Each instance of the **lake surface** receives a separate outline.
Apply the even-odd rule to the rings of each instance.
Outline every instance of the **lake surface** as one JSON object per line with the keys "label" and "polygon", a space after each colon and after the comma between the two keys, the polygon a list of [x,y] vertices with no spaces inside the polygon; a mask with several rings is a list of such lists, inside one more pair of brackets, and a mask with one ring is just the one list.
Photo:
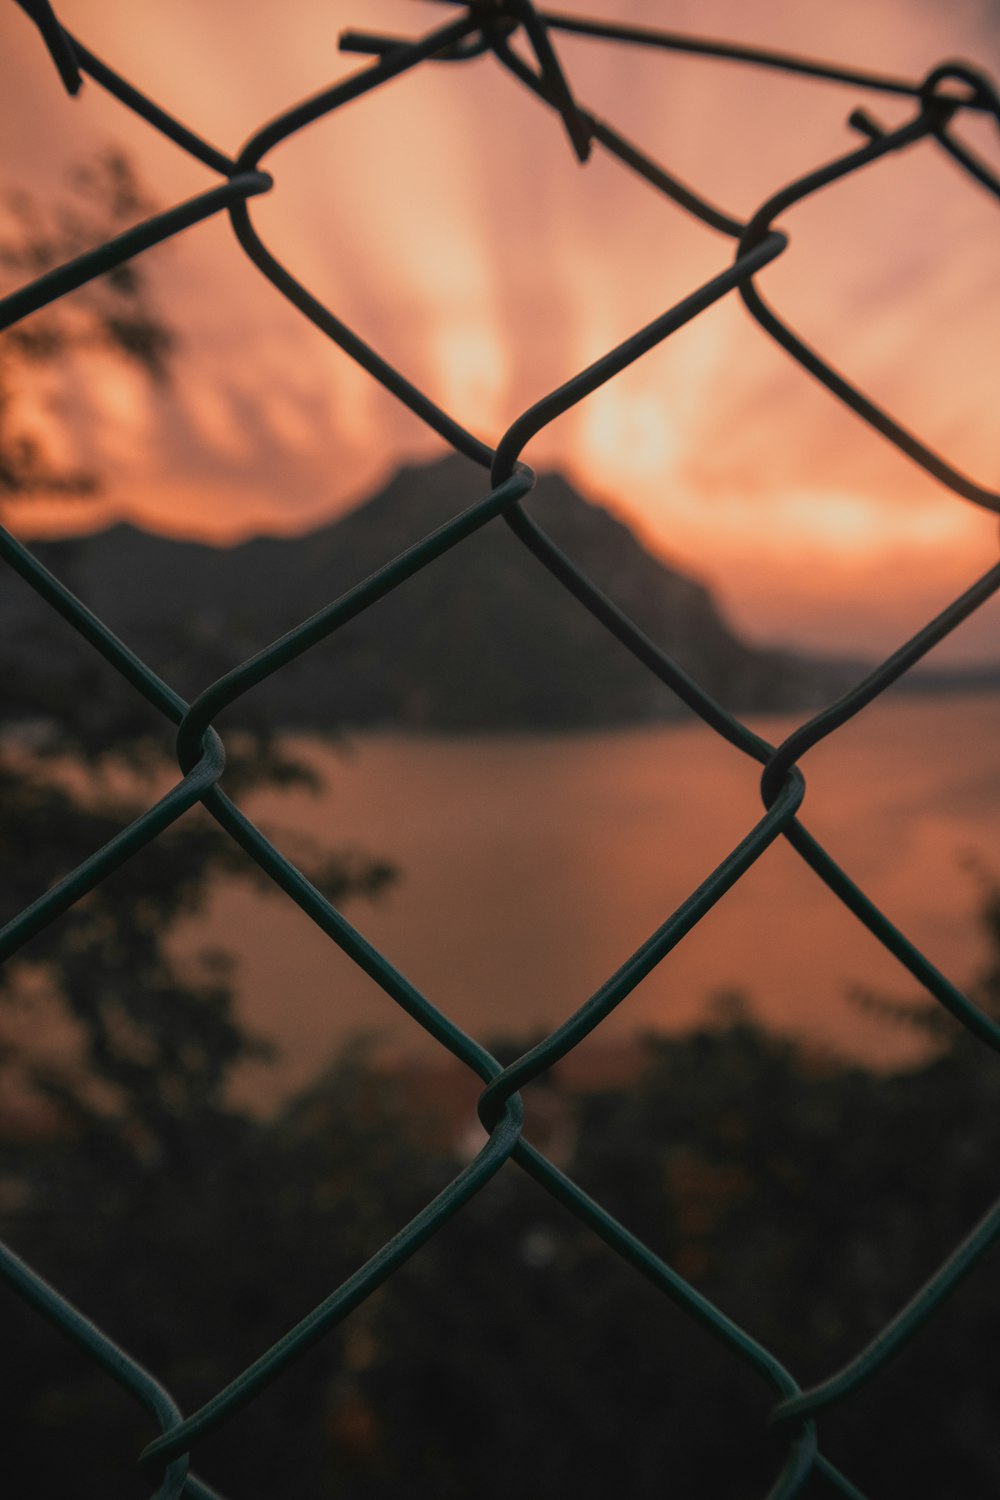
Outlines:
{"label": "lake surface", "polygon": [[[346,912],[363,933],[437,1005],[481,1040],[554,1026],[579,1006],[706,876],[760,816],[757,767],[698,723],[673,727],[553,737],[423,738],[359,736],[345,753],[305,740],[297,747],[329,783],[323,795],[271,791],[247,799],[247,809],[281,845],[287,835],[307,834],[329,849],[350,845],[393,861],[401,877],[378,902],[350,902]],[[987,957],[976,911],[981,894],[966,862],[979,861],[1000,876],[1000,701],[997,697],[897,698],[880,701],[804,758],[808,789],[802,820],[860,885],[951,979],[967,986]],[[858,987],[906,999],[917,987],[783,841],[779,841],[584,1046],[620,1048],[641,1031],[688,1028],[707,1017],[719,992],[741,991],[760,1020],[824,1049],[884,1067],[913,1062],[924,1046],[916,1034],[865,1014],[849,996]],[[260,1101],[305,1081],[354,1033],[374,1031],[395,1049],[435,1054],[436,1045],[288,901],[233,884],[217,890],[209,910],[182,933],[183,945],[208,942],[237,951],[241,1015],[279,1045],[283,1055],[276,1069],[248,1071],[239,1091]],[[754,725],[775,742],[795,726],[791,719],[763,718]]]}

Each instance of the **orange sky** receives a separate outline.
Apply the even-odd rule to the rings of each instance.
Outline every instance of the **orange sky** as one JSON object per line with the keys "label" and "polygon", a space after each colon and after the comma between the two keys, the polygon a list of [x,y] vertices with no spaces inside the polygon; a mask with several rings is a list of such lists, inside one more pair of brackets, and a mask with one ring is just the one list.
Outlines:
{"label": "orange sky", "polygon": [[[301,133],[268,157],[277,187],[250,210],[266,243],[310,288],[416,382],[490,443],[525,406],[731,262],[732,245],[641,184],[598,149],[586,168],[575,164],[560,125],[489,58],[461,67],[426,67]],[[888,648],[995,560],[997,521],[941,488],[816,386],[730,296],[538,437],[524,456],[537,467],[562,466],[590,493],[621,510],[646,539],[715,586],[734,620],[755,637],[850,651]],[[402,461],[435,456],[441,443],[291,309],[244,258],[222,217],[148,254],[159,305],[182,339],[173,387],[164,397],[127,371],[74,372],[57,389],[62,447],[104,474],[108,503],[87,516],[127,515],[153,528],[230,540],[257,531],[301,531],[344,509]],[[994,393],[1000,336],[1000,206],[929,144],[884,162],[780,219],[792,246],[760,279],[761,289],[799,331],[906,424],[982,484],[1000,488]],[[907,103],[720,63],[559,37],[560,52],[579,98],[721,206],[744,218],[784,183],[858,143],[845,118],[858,102],[888,124],[907,117]],[[365,62],[337,53],[337,33],[347,25],[415,34],[445,14],[424,0],[243,0],[238,10],[191,0],[128,7],[105,0],[64,0],[59,16],[97,53],[220,147],[232,152],[266,118]],[[769,0],[768,6],[581,0],[575,11],[785,48],[919,79],[939,59],[962,56],[1000,74],[1000,13],[990,0],[841,0]],[[0,129],[5,181],[55,195],[72,163],[110,142],[126,148],[163,206],[214,185],[214,178],[88,82],[78,100],[67,98],[31,24],[9,3],[0,13],[5,105]],[[958,657],[997,657],[995,608],[964,628],[951,650]],[[66,527],[66,511],[39,506],[13,513],[20,530]],[[1000,168],[1000,137],[987,121],[968,133]]]}

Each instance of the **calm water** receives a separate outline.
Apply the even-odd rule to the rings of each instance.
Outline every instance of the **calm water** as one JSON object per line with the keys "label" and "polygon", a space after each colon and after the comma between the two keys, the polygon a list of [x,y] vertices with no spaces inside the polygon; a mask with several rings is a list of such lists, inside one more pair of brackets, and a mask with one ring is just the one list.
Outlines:
{"label": "calm water", "polygon": [[[482,1039],[554,1025],[577,1007],[711,870],[758,818],[757,769],[707,730],[692,726],[547,738],[422,739],[383,736],[358,738],[347,756],[311,742],[299,746],[330,783],[321,797],[273,792],[253,798],[247,809],[277,836],[307,833],[330,848],[351,845],[391,859],[400,869],[399,883],[376,903],[353,902],[347,912],[368,938],[449,1015]],[[809,789],[802,818],[853,877],[953,980],[967,985],[986,956],[976,917],[977,886],[964,864],[972,855],[1000,874],[1000,700],[970,698],[887,701],[874,706],[803,761]],[[806,1038],[813,1045],[888,1066],[915,1058],[917,1038],[863,1014],[848,996],[858,986],[906,998],[916,987],[781,841],[636,991],[586,1047],[619,1046],[643,1029],[688,1027],[705,1016],[715,994],[739,989],[766,1023]],[[184,944],[208,940],[238,950],[242,1015],[283,1049],[279,1069],[245,1078],[244,1091],[269,1096],[314,1074],[348,1034],[370,1029],[398,1048],[430,1048],[419,1029],[287,901],[231,885],[217,892],[208,913],[184,931]],[[772,740],[784,736],[792,722],[769,718],[758,725]]]}

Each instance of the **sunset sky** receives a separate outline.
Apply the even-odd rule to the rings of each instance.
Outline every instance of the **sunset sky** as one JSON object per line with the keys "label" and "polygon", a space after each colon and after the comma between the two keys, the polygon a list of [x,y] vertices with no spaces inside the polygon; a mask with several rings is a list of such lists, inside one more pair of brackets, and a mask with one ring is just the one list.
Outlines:
{"label": "sunset sky", "polygon": [[[250,209],[263,240],[316,295],[475,433],[492,444],[523,408],[732,262],[732,242],[686,215],[596,148],[587,166],[576,163],[559,121],[488,57],[464,66],[427,65],[283,143],[265,162],[277,186]],[[524,454],[538,468],[562,467],[586,492],[620,512],[654,548],[712,584],[737,626],[758,639],[856,652],[891,648],[997,558],[997,520],[947,491],[860,422],[775,346],[731,295],[539,436]],[[399,465],[442,453],[441,442],[293,310],[242,255],[224,215],[147,254],[157,305],[180,336],[174,382],[165,394],[122,368],[80,366],[51,388],[59,450],[103,474],[107,500],[83,514],[47,503],[9,512],[24,535],[125,516],[153,529],[228,542],[254,533],[306,531],[356,502]],[[760,278],[761,291],[804,337],[923,439],[982,485],[1000,489],[995,383],[1000,362],[1000,205],[929,143],[883,162],[778,219],[792,245]],[[556,43],[578,98],[723,209],[745,218],[785,183],[860,143],[845,121],[858,103],[889,125],[913,113],[907,101],[713,61],[560,36]],[[423,0],[244,0],[239,8],[193,0],[127,7],[109,0],[62,0],[60,19],[96,53],[219,147],[233,154],[260,123],[367,62],[337,51],[338,32],[350,26],[415,35],[448,18],[449,9]],[[989,0],[774,0],[754,8],[728,1],[578,0],[574,12],[775,47],[918,79],[940,60],[961,57],[1000,75],[1000,10]],[[88,81],[78,99],[67,97],[34,28],[13,4],[0,10],[5,102],[0,127],[3,183],[55,198],[73,166],[111,144],[127,151],[162,207],[215,185],[217,179]],[[997,659],[998,610],[983,610],[949,649],[953,658]],[[982,119],[961,130],[1000,169],[1000,131]]]}

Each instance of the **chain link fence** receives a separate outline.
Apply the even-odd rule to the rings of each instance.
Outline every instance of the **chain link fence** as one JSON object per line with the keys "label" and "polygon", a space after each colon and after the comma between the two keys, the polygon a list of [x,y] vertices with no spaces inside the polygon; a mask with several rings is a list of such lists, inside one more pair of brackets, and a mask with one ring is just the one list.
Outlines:
{"label": "chain link fence", "polygon": [[[147,249],[216,214],[228,214],[239,245],[268,281],[310,321],[450,445],[482,466],[484,491],[461,512],[187,703],[8,533],[0,531],[2,558],[176,729],[180,778],[167,794],[0,930],[0,958],[6,959],[199,802],[289,898],[411,1017],[483,1082],[478,1113],[489,1138],[480,1151],[417,1216],[224,1389],[187,1417],[157,1380],[8,1248],[0,1248],[0,1270],[9,1285],[152,1414],[161,1434],[138,1455],[159,1500],[214,1495],[189,1467],[197,1446],[368,1297],[511,1160],[766,1383],[775,1397],[770,1421],[784,1444],[783,1466],[770,1491],[771,1500],[799,1495],[812,1475],[832,1493],[857,1499],[861,1492],[820,1451],[817,1419],[854,1393],[894,1358],[1000,1236],[1000,1201],[890,1322],[842,1368],[805,1390],[775,1356],[713,1305],[524,1138],[519,1090],[560,1060],[608,1016],[780,837],[929,994],[989,1048],[1000,1049],[1000,1025],[959,990],[900,932],[811,835],[799,816],[807,788],[798,764],[803,754],[873,701],[1000,588],[998,564],[843,697],[773,746],[729,713],[657,648],[554,544],[523,508],[536,476],[519,457],[531,437],[720,299],[737,293],[763,331],[836,397],[950,491],[996,513],[1000,496],[968,477],[904,428],[802,341],[762,297],[754,277],[785,251],[786,238],[776,221],[796,203],[892,155],[929,142],[979,187],[1000,198],[1000,177],[954,133],[954,123],[970,112],[1000,120],[1000,96],[992,83],[967,65],[944,63],[918,82],[639,27],[604,23],[536,10],[530,0],[439,0],[455,13],[419,40],[357,32],[344,34],[341,47],[372,58],[358,72],[264,124],[232,158],[167,113],[62,27],[46,0],[17,0],[37,29],[70,95],[88,78],[221,179],[220,184],[149,219],[14,292],[0,302],[0,326],[5,328]],[[386,960],[259,830],[221,788],[225,751],[212,723],[219,712],[485,525],[500,519],[563,587],[714,731],[761,766],[762,817],[708,877],[571,1017],[505,1069]],[[519,415],[491,449],[412,384],[304,287],[269,250],[254,227],[249,201],[273,186],[262,164],[273,148],[309,124],[419,66],[454,66],[486,53],[556,113],[580,161],[600,149],[734,244],[736,255],[702,286]],[[912,106],[904,125],[886,130],[860,108],[849,117],[861,143],[777,192],[746,222],[715,206],[578,102],[555,49],[563,33],[613,44],[713,56],[898,97]]]}

